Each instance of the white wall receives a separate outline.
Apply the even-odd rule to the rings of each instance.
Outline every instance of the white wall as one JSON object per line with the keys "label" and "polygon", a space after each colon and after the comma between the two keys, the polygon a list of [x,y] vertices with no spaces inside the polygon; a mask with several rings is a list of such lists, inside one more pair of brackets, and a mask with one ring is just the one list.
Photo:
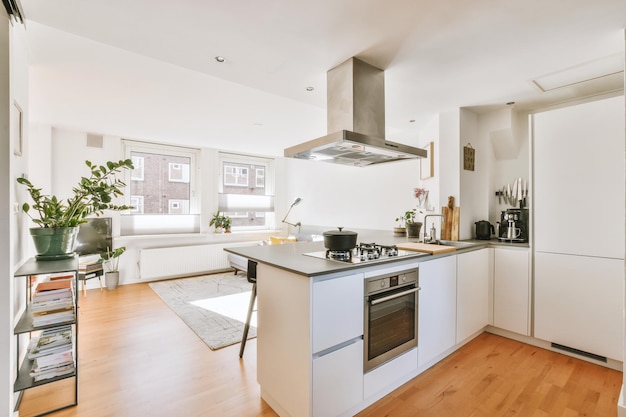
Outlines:
{"label": "white wall", "polygon": [[[461,134],[459,140],[459,171],[460,181],[459,200],[456,204],[461,208],[460,215],[459,233],[461,240],[475,238],[475,221],[486,219],[485,215],[487,211],[489,199],[489,185],[488,180],[491,167],[489,159],[489,149],[478,135],[478,116],[470,110],[462,109],[460,113],[461,121]],[[471,146],[474,150],[475,159],[473,171],[464,169],[464,147]]]}
{"label": "white wall", "polygon": [[[12,391],[15,365],[15,361],[12,357],[14,352],[12,331],[13,325],[13,304],[12,295],[13,281],[10,277],[14,271],[11,250],[13,243],[10,238],[12,228],[11,203],[10,199],[3,199],[4,203],[0,207],[0,235],[4,237],[0,243],[0,275],[4,277],[0,282],[0,304],[2,311],[0,322],[0,355],[4,358],[10,358],[1,362],[0,367],[0,374],[2,378],[0,382],[0,414],[9,416],[12,411]],[[10,117],[9,110],[10,101],[9,82],[9,24],[3,7],[0,16],[0,95],[3,99],[0,103],[0,191],[4,197],[12,195],[11,156],[12,152],[10,139],[9,124]]]}
{"label": "white wall", "polygon": [[[1,7],[0,18],[0,96],[4,97],[0,106],[0,153],[2,160],[0,164],[0,195],[4,196],[0,212],[0,235],[4,237],[0,244],[0,269],[4,278],[0,282],[0,305],[3,311],[0,327],[0,355],[8,360],[2,361],[0,373],[3,377],[0,383],[0,415],[12,415],[15,398],[13,392],[13,384],[17,365],[13,329],[16,315],[23,307],[25,296],[25,281],[13,280],[13,273],[27,255],[26,234],[26,221],[15,209],[16,196],[24,191],[17,188],[15,178],[23,173],[27,172],[28,152],[28,60],[25,39],[24,26],[16,23],[9,25],[5,10]],[[23,135],[22,156],[18,155],[14,152],[18,128],[16,121],[17,110],[13,103],[17,103],[22,110],[23,126]]]}

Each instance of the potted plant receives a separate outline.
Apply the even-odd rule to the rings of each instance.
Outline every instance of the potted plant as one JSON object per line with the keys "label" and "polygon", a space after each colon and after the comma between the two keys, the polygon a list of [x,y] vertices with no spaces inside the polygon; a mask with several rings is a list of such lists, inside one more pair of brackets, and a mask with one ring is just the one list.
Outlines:
{"label": "potted plant", "polygon": [[395,220],[398,224],[394,229],[394,234],[401,235],[405,235],[406,233],[406,226],[405,226],[407,218],[408,217],[410,216],[409,211],[407,211],[402,215],[396,218]]}
{"label": "potted plant", "polygon": [[[407,237],[411,238],[418,237],[421,229],[422,223],[415,220],[417,213],[417,209],[411,209],[413,210],[408,210],[400,217],[396,218],[396,222],[400,222],[401,225],[404,224]],[[396,233],[401,233],[395,231],[399,228],[395,228],[394,231]]]}
{"label": "potted plant", "polygon": [[112,290],[116,289],[119,284],[119,257],[126,251],[126,247],[123,246],[111,251],[107,247],[107,252],[100,255],[98,262],[102,263],[105,269],[105,283],[108,290]]}
{"label": "potted plant", "polygon": [[223,233],[225,224],[224,225],[225,217],[219,211],[214,214],[209,223],[209,226],[213,226],[215,229],[215,233]]}
{"label": "potted plant", "polygon": [[223,225],[225,233],[231,233],[232,219],[231,217],[227,216],[223,216]]}
{"label": "potted plant", "polygon": [[[48,260],[63,259],[72,257],[80,224],[85,223],[87,216],[94,214],[98,216],[106,210],[130,210],[131,206],[113,204],[112,199],[123,195],[122,188],[127,185],[116,177],[124,169],[133,169],[132,161],[128,159],[115,162],[110,161],[103,165],[98,165],[88,161],[84,162],[91,171],[90,177],[82,177],[76,186],[72,189],[73,195],[65,200],[60,199],[56,196],[49,196],[41,193],[41,188],[37,188],[27,179],[23,177],[17,178],[17,182],[26,187],[34,203],[31,207],[27,202],[22,205],[22,209],[38,227],[31,228],[30,232],[35,245],[38,260]],[[31,208],[39,214],[35,219],[29,212]]]}

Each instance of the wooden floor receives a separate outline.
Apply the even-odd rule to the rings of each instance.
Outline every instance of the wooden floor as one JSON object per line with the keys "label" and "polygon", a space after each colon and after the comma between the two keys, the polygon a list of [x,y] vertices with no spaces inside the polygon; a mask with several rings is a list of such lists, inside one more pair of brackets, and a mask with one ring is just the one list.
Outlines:
{"label": "wooden floor", "polygon": [[[261,398],[256,380],[256,340],[249,341],[242,361],[238,356],[239,344],[213,352],[154,294],[147,284],[134,284],[120,287],[114,291],[89,290],[87,298],[80,295],[80,389],[79,405],[54,413],[52,417],[192,417],[277,416]],[[500,416],[559,417],[582,416],[615,417],[622,373],[490,334],[483,334],[454,354],[359,414],[360,417],[461,417]],[[20,417],[26,417],[67,393],[56,384],[48,384],[38,391],[25,396],[20,409]]]}

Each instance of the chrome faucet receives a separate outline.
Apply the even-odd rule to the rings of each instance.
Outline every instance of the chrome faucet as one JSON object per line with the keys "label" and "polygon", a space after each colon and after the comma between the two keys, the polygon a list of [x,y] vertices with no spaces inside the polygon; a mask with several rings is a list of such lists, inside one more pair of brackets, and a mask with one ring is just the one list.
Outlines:
{"label": "chrome faucet", "polygon": [[441,222],[443,222],[445,218],[442,214],[429,214],[424,217],[424,235],[423,242],[426,243],[432,242],[436,241],[436,229],[434,225],[434,222],[430,230],[430,236],[427,236],[427,221],[428,217],[441,217]]}

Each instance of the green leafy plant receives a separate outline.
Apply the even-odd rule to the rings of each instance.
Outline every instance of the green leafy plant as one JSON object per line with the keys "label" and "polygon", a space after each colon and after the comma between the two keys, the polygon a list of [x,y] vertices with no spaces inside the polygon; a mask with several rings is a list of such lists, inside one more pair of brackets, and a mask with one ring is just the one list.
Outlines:
{"label": "green leafy plant", "polygon": [[216,228],[216,229],[225,227],[224,226],[224,217],[219,211],[214,214],[209,223],[209,226],[212,226]]}
{"label": "green leafy plant", "polygon": [[223,228],[226,232],[229,232],[232,224],[232,220],[233,219],[228,216],[221,214],[218,210],[218,212],[214,214],[209,223],[209,226],[214,226],[216,230],[217,229]]}
{"label": "green leafy plant", "polygon": [[231,229],[232,223],[232,218],[228,216],[223,216],[223,226],[226,232],[229,233]]}
{"label": "green leafy plant", "polygon": [[126,251],[126,247],[123,246],[111,251],[107,247],[107,252],[101,254],[98,262],[102,262],[108,272],[119,272],[119,257]]}
{"label": "green leafy plant", "polygon": [[[96,165],[88,160],[84,162],[91,171],[90,177],[82,177],[78,185],[73,188],[73,196],[65,200],[60,199],[55,196],[49,196],[41,193],[41,188],[37,188],[27,179],[22,177],[17,178],[17,182],[26,187],[34,203],[31,207],[27,202],[22,205],[23,211],[32,219],[34,223],[44,228],[74,227],[86,222],[85,218],[91,214],[100,215],[105,210],[126,210],[133,208],[130,206],[112,204],[112,199],[123,195],[122,188],[127,185],[116,177],[122,170],[134,168],[131,159],[114,162],[109,161],[104,165]],[[29,212],[31,208],[38,212],[38,218],[32,217]]]}
{"label": "green leafy plant", "polygon": [[415,218],[417,213],[417,209],[413,209],[407,211],[401,216],[395,219],[395,221],[399,223],[401,228],[406,222],[406,224],[410,224],[415,222]]}

